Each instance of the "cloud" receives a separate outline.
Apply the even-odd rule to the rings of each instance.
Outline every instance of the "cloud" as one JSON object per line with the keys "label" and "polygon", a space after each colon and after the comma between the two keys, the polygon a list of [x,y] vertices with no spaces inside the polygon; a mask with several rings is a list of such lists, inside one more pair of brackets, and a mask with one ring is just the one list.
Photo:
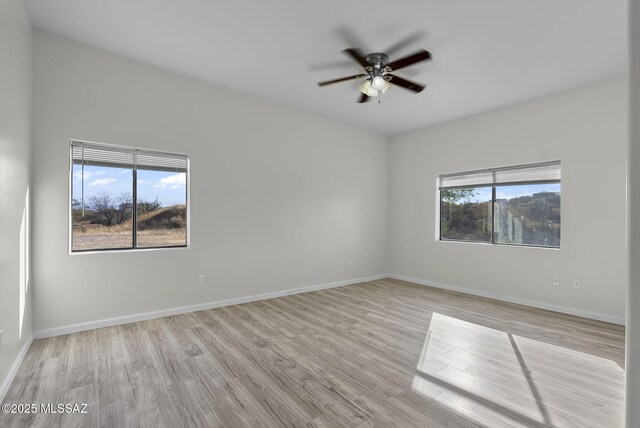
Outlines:
{"label": "cloud", "polygon": [[186,184],[186,174],[182,173],[177,174],[162,178],[158,184],[154,185],[155,188],[164,189],[170,188],[171,189],[178,189],[184,187]]}
{"label": "cloud", "polygon": [[[74,181],[81,182],[83,178],[83,172],[80,170],[73,172]],[[84,178],[85,180],[89,180],[92,175],[95,175],[90,171],[84,171]]]}
{"label": "cloud", "polygon": [[[94,171],[86,169],[85,168],[84,175],[84,180],[88,180],[95,176],[105,175],[107,173],[104,171]],[[81,169],[76,166],[74,166],[74,171],[73,175],[74,181],[81,182],[83,177],[83,173]]]}
{"label": "cloud", "polygon": [[138,184],[142,184],[149,183],[149,181],[144,179],[139,179],[138,182]]}
{"label": "cloud", "polygon": [[102,179],[98,179],[93,181],[89,183],[89,186],[95,187],[96,186],[105,186],[111,183],[116,181],[115,179],[111,178],[106,178]]}

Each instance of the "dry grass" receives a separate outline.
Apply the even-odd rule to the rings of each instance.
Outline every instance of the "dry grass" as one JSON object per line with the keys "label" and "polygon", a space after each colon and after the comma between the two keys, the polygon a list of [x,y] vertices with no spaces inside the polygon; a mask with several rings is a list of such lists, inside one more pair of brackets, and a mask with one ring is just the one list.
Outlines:
{"label": "dry grass", "polygon": [[[74,229],[73,234],[73,251],[84,250],[107,249],[122,248],[131,248],[132,244],[132,235],[131,228],[124,229],[124,225],[109,227],[98,225],[91,225],[90,229],[83,233]],[[143,230],[137,232],[138,248],[151,247],[178,246],[186,245],[186,229],[167,229]]]}
{"label": "dry grass", "polygon": [[[186,205],[174,205],[161,208],[148,212],[139,214],[137,218],[137,224],[140,229],[144,229],[148,228],[152,229],[164,228],[165,226],[153,227],[157,225],[157,221],[154,225],[154,220],[171,218],[173,227],[182,224],[186,221]],[[81,218],[79,211],[74,211],[73,227],[74,232],[77,230],[83,233],[95,233],[100,234],[107,233],[130,232],[134,220],[130,218],[118,224],[113,224],[109,226],[101,224],[95,219],[96,215],[92,212],[85,218]]]}
{"label": "dry grass", "polygon": [[93,224],[89,223],[79,224],[73,226],[73,233],[80,235],[96,234],[101,235],[115,235],[120,233],[125,234],[131,234],[131,223],[127,221],[119,225],[107,226],[99,224]]}
{"label": "dry grass", "polygon": [[[138,216],[137,248],[176,246],[186,245],[186,230],[184,226],[185,212],[186,207],[182,204],[158,209]],[[107,249],[132,248],[132,218],[120,224],[109,226],[98,224],[93,224],[88,221],[77,222],[73,227],[73,251]]]}

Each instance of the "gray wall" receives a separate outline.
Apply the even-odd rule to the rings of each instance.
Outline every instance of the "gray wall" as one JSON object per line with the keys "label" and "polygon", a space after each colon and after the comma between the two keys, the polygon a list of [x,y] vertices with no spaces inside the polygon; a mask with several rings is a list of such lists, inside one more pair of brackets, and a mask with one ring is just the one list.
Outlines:
{"label": "gray wall", "polygon": [[0,351],[0,399],[2,394],[2,384],[32,331],[31,322],[31,293],[29,269],[29,244],[27,198],[30,181],[31,131],[31,30],[21,0],[3,0],[0,5],[0,206],[0,330],[4,330]]}
{"label": "gray wall", "polygon": [[[40,330],[97,320],[376,275],[386,273],[387,221],[387,141],[384,137],[246,95],[191,80],[41,32],[34,32],[34,251],[33,258],[35,330]],[[69,164],[68,151],[69,138],[186,153],[191,154],[191,248],[184,249],[68,255]],[[207,273],[207,286],[198,284],[199,273]]]}
{"label": "gray wall", "polygon": [[[548,306],[569,308],[578,313],[594,315],[622,322],[625,314],[626,253],[625,238],[627,86],[625,78],[617,78],[457,121],[390,138],[390,273],[453,286],[474,289],[484,294],[540,302]],[[441,242],[435,239],[435,225],[437,220],[436,177],[440,174],[558,159],[562,161],[562,250]],[[574,290],[571,283],[575,279],[582,280],[582,290]],[[552,278],[560,278],[560,287],[552,286]]]}
{"label": "gray wall", "polygon": [[640,48],[640,0],[629,0],[629,117],[628,164],[628,271],[629,278],[627,300],[626,359],[626,428],[634,428],[640,427],[640,373],[640,56],[638,52]]}
{"label": "gray wall", "polygon": [[[513,298],[616,321],[624,318],[625,286],[625,175],[626,79],[614,79],[385,140],[380,136],[239,93],[184,78],[42,32],[35,32],[34,121],[34,234],[35,328],[41,330],[86,322],[375,275],[390,273],[506,298]],[[192,155],[192,232],[191,249],[75,255],[68,255],[68,142],[71,138],[188,153]],[[442,173],[551,160],[563,160],[562,250],[556,250],[437,242],[435,238],[436,210],[435,176]],[[207,273],[208,285],[198,285],[198,274]],[[582,280],[582,291],[571,288],[572,279]],[[556,276],[561,287],[551,285]]]}

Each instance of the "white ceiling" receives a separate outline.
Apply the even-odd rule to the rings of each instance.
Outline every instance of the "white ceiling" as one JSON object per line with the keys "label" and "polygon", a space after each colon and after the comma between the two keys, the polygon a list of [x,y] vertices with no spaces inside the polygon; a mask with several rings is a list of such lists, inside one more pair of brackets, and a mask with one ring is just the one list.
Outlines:
{"label": "white ceiling", "polygon": [[[234,0],[26,0],[28,11],[34,27],[175,72],[282,103],[385,135],[393,135],[436,124],[621,74],[626,73],[626,0],[620,0],[368,0]],[[319,89],[316,82],[358,73],[361,69],[339,52],[346,47],[357,46],[367,51],[381,51],[403,40],[407,43],[392,56],[392,60],[422,47],[432,53],[433,61],[402,70],[396,74],[427,84],[427,89],[418,96],[394,86],[379,103],[356,104],[358,94],[355,81]]]}

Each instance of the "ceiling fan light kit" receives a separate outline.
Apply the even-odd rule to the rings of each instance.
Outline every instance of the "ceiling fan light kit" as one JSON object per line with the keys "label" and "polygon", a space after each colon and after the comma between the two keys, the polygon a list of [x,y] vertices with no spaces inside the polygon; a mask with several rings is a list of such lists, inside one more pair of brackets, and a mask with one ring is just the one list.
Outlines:
{"label": "ceiling fan light kit", "polygon": [[389,57],[384,53],[376,52],[365,55],[364,56],[358,48],[349,48],[342,51],[343,52],[364,68],[364,73],[331,80],[318,83],[321,87],[327,85],[366,78],[362,83],[360,83],[359,88],[361,95],[358,101],[360,103],[366,102],[372,97],[378,97],[387,92],[394,84],[414,93],[420,93],[426,86],[403,78],[390,73],[396,70],[410,66],[419,62],[426,61],[431,59],[431,54],[427,51],[422,49],[410,55],[391,62],[389,62]]}
{"label": "ceiling fan light kit", "polygon": [[380,85],[376,85],[376,79],[380,79],[378,77],[374,77],[376,78],[364,80],[359,86],[360,92],[370,97],[375,97],[385,93],[393,86],[390,83],[383,79]]}

